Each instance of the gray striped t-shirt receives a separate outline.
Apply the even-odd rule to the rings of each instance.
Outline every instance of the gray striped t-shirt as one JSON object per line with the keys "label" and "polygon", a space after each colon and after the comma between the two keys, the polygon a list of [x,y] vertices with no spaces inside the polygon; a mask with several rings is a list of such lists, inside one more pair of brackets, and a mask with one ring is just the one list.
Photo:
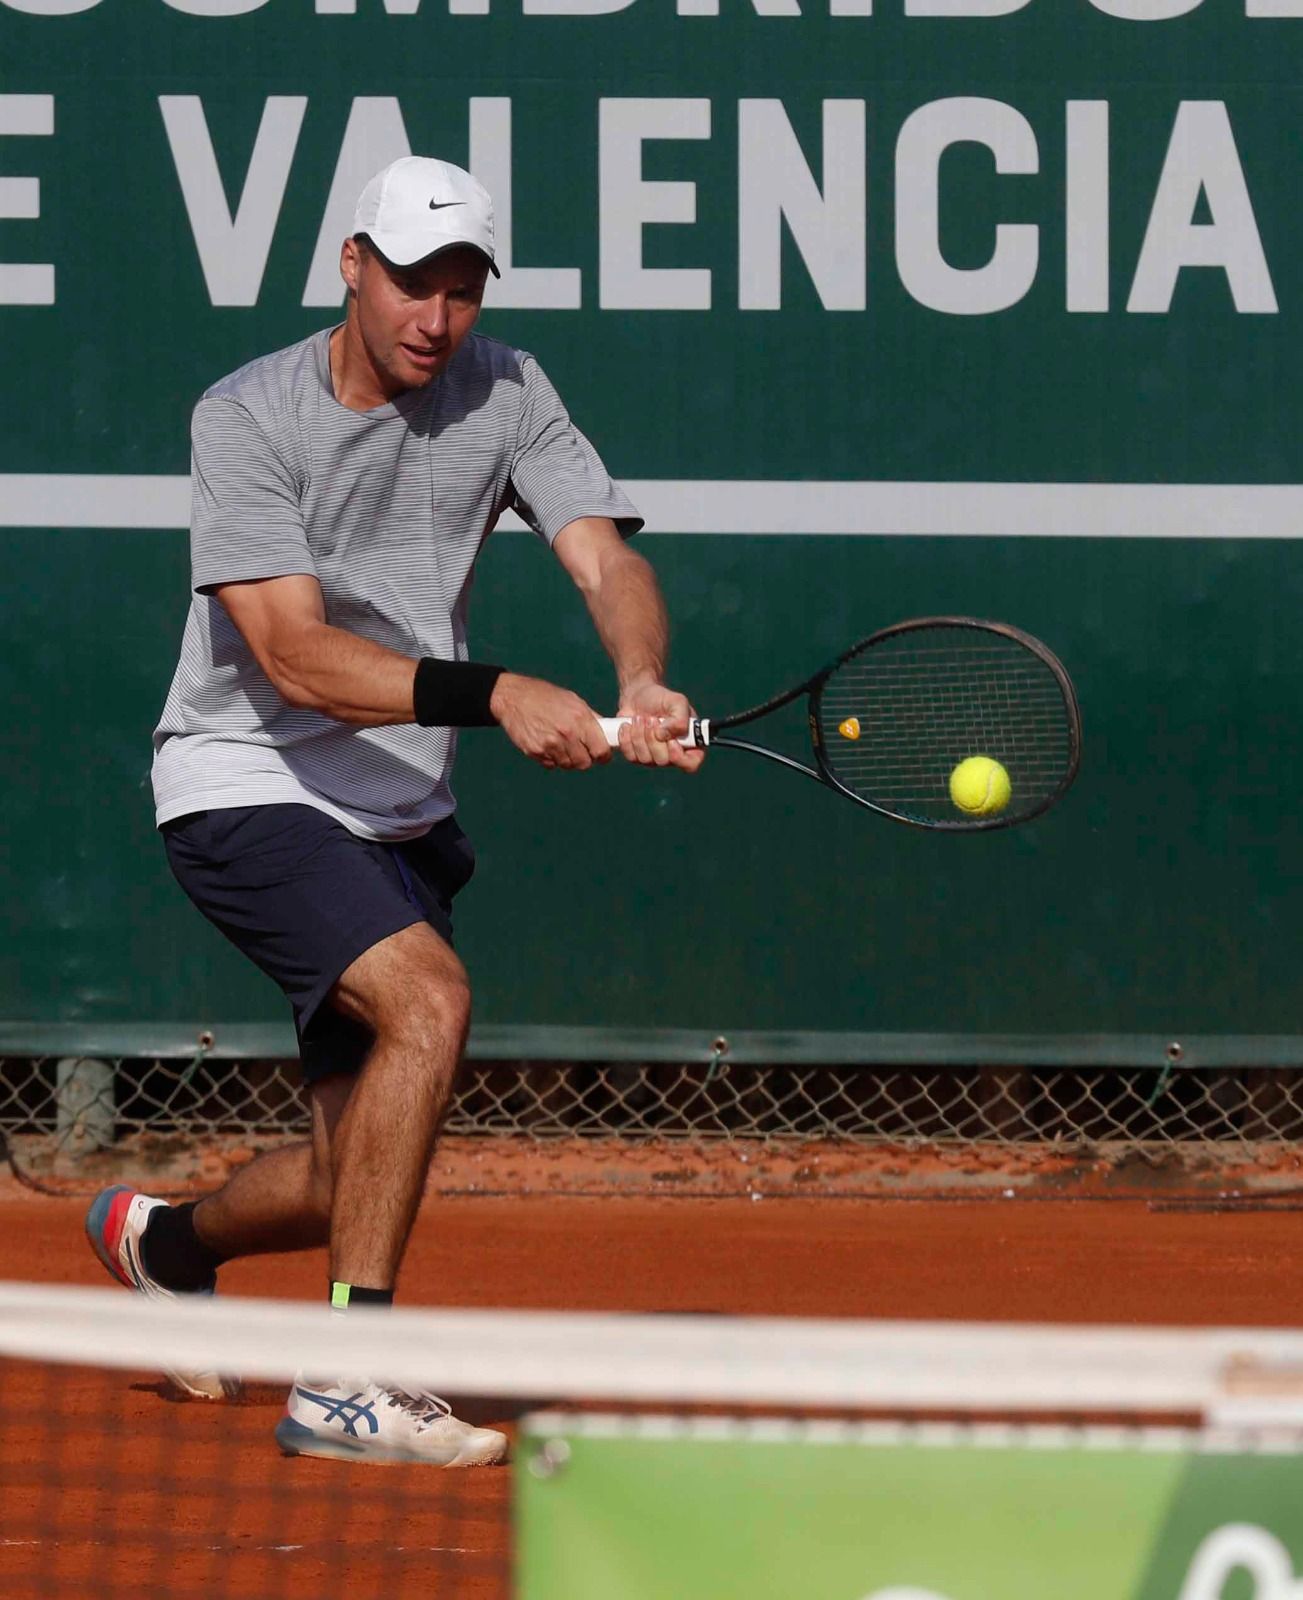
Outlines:
{"label": "gray striped t-shirt", "polygon": [[611,517],[627,537],[642,523],[530,355],[483,336],[470,334],[444,372],[423,387],[361,414],[335,401],[329,366],[329,329],[306,340],[249,364],[209,389],[195,410],[192,428],[192,598],[176,672],[154,739],[153,784],[158,824],[196,810],[288,802],[312,804],[363,837],[390,840],[419,836],[455,807],[448,780],[457,741],[453,730],[406,724],[362,729],[286,703],[261,669],[212,589],[224,583],[306,573],[320,580],[328,622],[414,658],[467,659],[466,616],[474,558],[504,509],[511,506],[550,544],[566,523],[586,514]]}

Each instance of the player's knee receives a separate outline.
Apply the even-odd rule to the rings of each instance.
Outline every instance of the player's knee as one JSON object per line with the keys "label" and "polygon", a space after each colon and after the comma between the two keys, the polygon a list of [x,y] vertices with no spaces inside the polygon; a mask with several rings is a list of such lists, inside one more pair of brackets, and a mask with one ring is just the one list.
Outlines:
{"label": "player's knee", "polygon": [[377,1025],[376,1034],[390,1042],[408,1047],[416,1055],[446,1051],[448,1041],[462,1038],[469,1023],[471,1000],[469,981],[464,969],[455,959],[433,967],[418,967],[408,973],[404,982],[395,986],[391,1003],[386,1005]]}

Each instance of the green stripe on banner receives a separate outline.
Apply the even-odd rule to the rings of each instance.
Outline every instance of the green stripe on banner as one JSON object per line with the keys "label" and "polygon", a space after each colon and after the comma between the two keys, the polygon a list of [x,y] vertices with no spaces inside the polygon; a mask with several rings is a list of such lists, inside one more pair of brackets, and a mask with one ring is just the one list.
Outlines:
{"label": "green stripe on banner", "polygon": [[1204,1455],[1191,1459],[1154,1544],[1151,1560],[1140,1585],[1127,1600],[1297,1600],[1303,1585],[1295,1575],[1303,1563],[1303,1462],[1292,1456]]}

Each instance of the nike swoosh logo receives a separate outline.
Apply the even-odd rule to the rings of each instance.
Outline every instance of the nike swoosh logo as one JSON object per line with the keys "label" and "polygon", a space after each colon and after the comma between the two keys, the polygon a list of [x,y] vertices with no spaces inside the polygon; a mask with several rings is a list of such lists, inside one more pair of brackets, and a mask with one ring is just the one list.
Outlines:
{"label": "nike swoosh logo", "polygon": [[464,205],[466,202],[438,202],[432,199],[429,203],[429,209],[433,210],[444,209],[453,206]]}

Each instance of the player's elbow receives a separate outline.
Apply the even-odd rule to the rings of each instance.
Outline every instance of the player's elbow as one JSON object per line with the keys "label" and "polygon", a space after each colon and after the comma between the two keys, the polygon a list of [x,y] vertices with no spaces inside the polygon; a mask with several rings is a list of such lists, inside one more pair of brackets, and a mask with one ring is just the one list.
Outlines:
{"label": "player's elbow", "polygon": [[310,674],[299,672],[278,662],[267,675],[283,701],[292,709],[322,712],[331,715],[338,715],[333,703],[316,684]]}
{"label": "player's elbow", "polygon": [[288,706],[297,710],[307,710],[322,711],[328,709],[326,702],[310,685],[285,673],[279,673],[274,675],[269,674],[274,687]]}
{"label": "player's elbow", "polygon": [[356,706],[328,693],[311,671],[296,671],[279,663],[274,673],[269,672],[268,676],[284,703],[294,710],[311,711],[344,723],[369,723],[369,717]]}
{"label": "player's elbow", "polygon": [[310,651],[298,637],[289,637],[276,640],[264,652],[260,663],[266,675],[282,699],[292,708],[302,710],[328,710],[326,700],[317,684]]}

